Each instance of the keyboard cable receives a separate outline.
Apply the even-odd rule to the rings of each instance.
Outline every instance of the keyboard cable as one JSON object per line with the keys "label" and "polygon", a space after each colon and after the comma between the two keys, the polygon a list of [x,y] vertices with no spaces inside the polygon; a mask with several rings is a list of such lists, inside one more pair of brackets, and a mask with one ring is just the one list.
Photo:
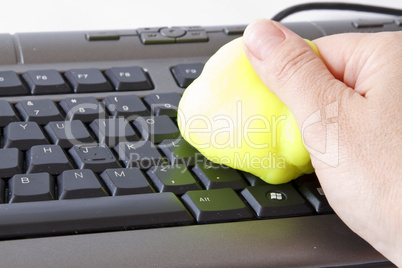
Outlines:
{"label": "keyboard cable", "polygon": [[285,18],[293,14],[304,11],[315,10],[331,10],[352,11],[365,12],[383,14],[387,15],[391,15],[402,16],[402,9],[397,9],[378,6],[359,4],[352,3],[330,2],[316,2],[314,3],[306,3],[292,6],[281,11],[272,17],[271,20],[279,22]]}

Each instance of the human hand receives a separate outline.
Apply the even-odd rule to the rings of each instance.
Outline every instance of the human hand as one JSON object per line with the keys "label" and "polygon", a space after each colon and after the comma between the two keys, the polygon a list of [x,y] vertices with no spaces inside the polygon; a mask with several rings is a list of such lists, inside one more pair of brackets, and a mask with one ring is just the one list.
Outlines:
{"label": "human hand", "polygon": [[249,26],[244,33],[244,47],[246,55],[257,74],[265,84],[292,112],[300,129],[307,149],[311,156],[313,166],[328,200],[334,210],[349,227],[396,265],[402,266],[402,123],[402,32],[370,34],[346,34],[324,37],[313,41],[320,51],[321,59],[313,52],[304,40],[280,24],[266,20],[260,20]]}

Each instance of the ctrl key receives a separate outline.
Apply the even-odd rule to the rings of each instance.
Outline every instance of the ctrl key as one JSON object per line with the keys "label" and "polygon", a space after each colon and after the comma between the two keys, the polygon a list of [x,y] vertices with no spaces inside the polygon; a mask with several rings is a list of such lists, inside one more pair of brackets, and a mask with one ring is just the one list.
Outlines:
{"label": "ctrl key", "polygon": [[189,191],[184,196],[183,194],[182,199],[186,204],[193,215],[199,223],[220,222],[242,220],[253,218],[253,214],[251,211],[243,202],[233,189],[229,188],[225,188],[221,189]]}

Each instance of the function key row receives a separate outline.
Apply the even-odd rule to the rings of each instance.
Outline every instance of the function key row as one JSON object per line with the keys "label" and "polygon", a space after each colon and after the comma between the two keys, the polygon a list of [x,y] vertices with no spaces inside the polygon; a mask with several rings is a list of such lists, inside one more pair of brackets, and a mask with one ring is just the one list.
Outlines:
{"label": "function key row", "polygon": [[5,100],[0,100],[0,127],[5,127],[12,122],[27,121],[37,122],[40,125],[45,125],[50,121],[73,120],[79,120],[85,123],[89,123],[99,118],[119,117],[130,118],[134,119],[137,116],[166,115],[170,117],[177,117],[177,109],[181,96],[179,93],[165,93],[163,94],[150,94],[142,99],[136,95],[131,95],[111,96],[107,97],[101,102],[94,97],[66,98],[57,103],[50,99],[30,100],[21,101],[14,106]]}
{"label": "function key row", "polygon": [[[0,71],[0,96],[40,95],[49,94],[82,93],[121,91],[151,90],[155,88],[148,73],[138,66],[131,67],[115,67],[108,69],[103,72],[97,68],[77,69],[72,69],[65,72],[61,73],[53,69],[28,71],[20,75],[13,71]],[[204,64],[200,63],[191,63],[189,64],[179,64],[171,68],[172,74],[178,86],[185,89],[189,85],[201,74]]]}
{"label": "function key row", "polygon": [[154,88],[153,84],[148,74],[140,67],[135,66],[130,67],[113,67],[103,72],[97,68],[79,69],[72,69],[67,71],[63,74],[54,69],[42,70],[34,70],[28,71],[20,75],[12,71],[0,71],[0,96],[37,95],[49,94],[78,93],[101,92],[113,91],[150,90]]}

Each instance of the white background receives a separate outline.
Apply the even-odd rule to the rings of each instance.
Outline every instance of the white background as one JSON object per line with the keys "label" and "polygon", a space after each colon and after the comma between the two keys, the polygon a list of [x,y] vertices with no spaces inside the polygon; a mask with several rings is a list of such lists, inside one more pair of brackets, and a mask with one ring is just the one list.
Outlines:
{"label": "white background", "polygon": [[[261,17],[270,18],[276,13],[289,6],[306,2],[299,0],[202,0],[197,1],[185,0],[145,0],[139,1],[119,0],[99,1],[71,0],[1,0],[0,5],[0,33],[30,32],[39,31],[105,30],[112,29],[130,29],[142,27],[161,26],[182,26],[197,25],[201,26],[247,24]],[[319,20],[346,18],[356,18],[356,12],[317,11],[312,12],[304,12],[290,17],[284,21]],[[364,4],[379,5],[402,9],[402,0],[344,0],[341,2],[352,2]],[[358,17],[367,17],[367,13],[358,13]]]}

